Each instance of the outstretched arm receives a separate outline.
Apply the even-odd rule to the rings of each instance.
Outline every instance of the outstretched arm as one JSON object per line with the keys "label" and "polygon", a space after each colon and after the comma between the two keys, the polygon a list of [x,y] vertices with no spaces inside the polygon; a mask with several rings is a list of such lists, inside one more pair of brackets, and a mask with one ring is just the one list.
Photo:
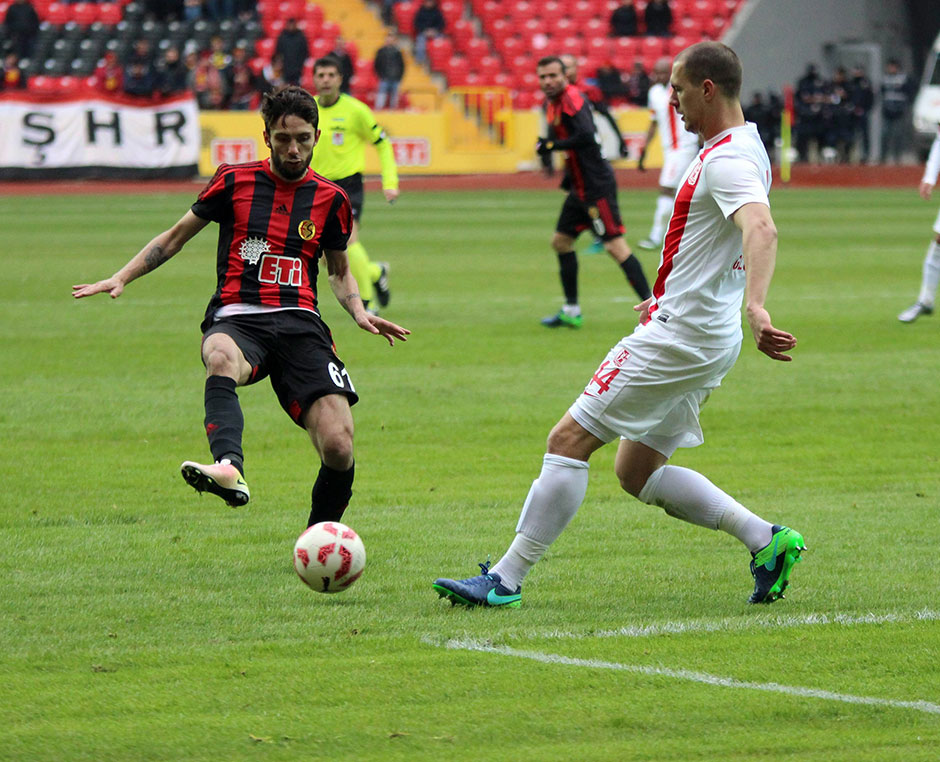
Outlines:
{"label": "outstretched arm", "polygon": [[349,268],[348,258],[345,250],[336,250],[324,249],[324,256],[327,264],[330,286],[339,303],[348,311],[359,327],[371,333],[384,336],[391,346],[396,338],[405,342],[410,331],[389,321],[367,312],[360,297],[358,285]]}
{"label": "outstretched arm", "polygon": [[82,298],[106,291],[113,299],[120,296],[126,285],[137,278],[154,270],[180,251],[187,242],[208,224],[208,220],[201,219],[191,211],[187,212],[172,228],[159,234],[117,272],[109,278],[90,284],[72,285],[72,295],[76,298]]}
{"label": "outstretched arm", "polygon": [[791,361],[792,357],[784,353],[794,348],[797,342],[794,336],[773,326],[769,314],[764,305],[774,271],[777,245],[777,232],[768,207],[762,203],[752,202],[742,206],[733,214],[733,221],[743,232],[743,254],[746,273],[746,315],[759,350],[775,360]]}

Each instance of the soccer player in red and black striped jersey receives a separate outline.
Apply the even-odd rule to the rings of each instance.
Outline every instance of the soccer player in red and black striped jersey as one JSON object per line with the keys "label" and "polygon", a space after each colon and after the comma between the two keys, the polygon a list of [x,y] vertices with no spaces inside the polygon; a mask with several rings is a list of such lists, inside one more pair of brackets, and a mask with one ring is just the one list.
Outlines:
{"label": "soccer player in red and black striped jersey", "polygon": [[211,221],[218,222],[217,285],[203,320],[202,358],[207,371],[205,387],[205,427],[214,463],[205,465],[186,460],[181,467],[183,478],[198,491],[209,491],[236,507],[249,501],[242,447],[243,417],[235,388],[269,377],[280,403],[296,424],[307,430],[322,462],[313,491],[309,524],[341,518],[350,498],[354,474],[352,406],[358,398],[348,372],[336,354],[330,331],[318,312],[316,284],[319,258],[323,256],[334,296],[364,331],[383,336],[390,343],[406,340],[409,330],[366,312],[349,268],[345,248],[351,229],[351,206],[344,191],[309,168],[313,149],[319,137],[317,104],[312,96],[300,87],[286,86],[264,96],[261,111],[269,160],[221,166],[190,209],[173,227],[159,234],[114,275],[97,283],[72,286],[76,299],[104,292],[116,299],[128,283],[158,268]]}
{"label": "soccer player in red and black striped jersey", "polygon": [[559,57],[550,56],[538,60],[537,73],[541,89],[546,96],[546,118],[548,135],[538,140],[537,151],[544,161],[550,161],[552,151],[565,151],[565,173],[561,188],[569,191],[557,223],[552,245],[558,256],[561,280],[565,303],[559,312],[542,320],[542,324],[548,327],[580,327],[583,321],[578,299],[578,261],[574,246],[577,236],[583,231],[589,229],[602,240],[605,250],[617,261],[641,301],[652,295],[638,259],[632,253],[623,235],[624,229],[618,206],[616,181],[612,166],[602,157],[590,105],[584,95],[567,79],[563,62]]}

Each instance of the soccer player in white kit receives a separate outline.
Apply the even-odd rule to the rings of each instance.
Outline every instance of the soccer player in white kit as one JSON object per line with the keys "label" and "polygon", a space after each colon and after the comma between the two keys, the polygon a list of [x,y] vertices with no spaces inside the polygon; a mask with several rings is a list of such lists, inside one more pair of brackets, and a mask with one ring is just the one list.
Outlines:
{"label": "soccer player in white kit", "polygon": [[[923,265],[921,289],[916,303],[899,314],[898,318],[901,322],[910,323],[922,315],[932,315],[937,290],[940,279],[940,212],[932,228],[936,238],[929,244]],[[940,126],[938,126],[938,133],[932,144],[918,192],[924,200],[929,201],[940,174]]]}
{"label": "soccer player in white kit", "polygon": [[661,250],[667,223],[670,219],[677,187],[681,178],[699,152],[699,140],[697,135],[684,129],[679,116],[671,102],[669,81],[672,64],[670,58],[661,58],[656,63],[651,73],[653,82],[648,94],[651,122],[637,166],[642,171],[647,149],[658,130],[660,134],[663,156],[663,164],[659,178],[659,189],[652,227],[647,238],[638,242],[639,247],[650,250]]}
{"label": "soccer player in white kit", "polygon": [[735,53],[724,44],[708,41],[691,46],[678,55],[671,71],[672,99],[688,130],[702,134],[704,147],[681,181],[652,297],[637,306],[641,324],[610,351],[581,394],[550,433],[540,475],[529,491],[510,548],[491,570],[483,563],[481,575],[461,580],[439,578],[433,585],[438,594],[463,605],[519,606],[523,578],[572,519],[586,495],[590,454],[620,436],[614,471],[625,491],[679,519],[733,535],[750,550],[754,590],[748,601],[767,604],[781,597],[805,543],[799,532],[761,519],[696,471],[665,464],[677,448],[697,446],[703,442],[698,409],[735,363],[742,343],[740,308],[744,297],[748,322],[758,349],[775,360],[788,361],[797,339],[774,326],[764,305],[775,264],[777,235],[767,202],[772,170],[755,126],[745,122],[739,100],[742,67]]}

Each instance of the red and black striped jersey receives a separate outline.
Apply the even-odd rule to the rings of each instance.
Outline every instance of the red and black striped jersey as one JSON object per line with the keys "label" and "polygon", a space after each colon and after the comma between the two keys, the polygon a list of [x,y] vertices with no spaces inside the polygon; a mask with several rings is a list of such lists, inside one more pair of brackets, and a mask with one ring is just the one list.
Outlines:
{"label": "red and black striped jersey", "polygon": [[310,170],[302,180],[290,183],[275,176],[267,160],[235,165],[221,164],[191,208],[196,216],[219,223],[217,258],[217,288],[207,308],[206,323],[210,322],[215,312],[224,305],[241,304],[304,309],[316,312],[318,259],[323,250],[345,250],[352,226],[351,206],[346,195],[339,186]]}
{"label": "red and black striped jersey", "polygon": [[581,92],[574,85],[570,85],[557,97],[546,102],[546,119],[549,131],[549,138],[554,141],[556,149],[566,151],[566,174],[564,187],[568,187],[582,201],[595,200],[616,191],[616,181],[611,165],[602,157],[590,104]]}

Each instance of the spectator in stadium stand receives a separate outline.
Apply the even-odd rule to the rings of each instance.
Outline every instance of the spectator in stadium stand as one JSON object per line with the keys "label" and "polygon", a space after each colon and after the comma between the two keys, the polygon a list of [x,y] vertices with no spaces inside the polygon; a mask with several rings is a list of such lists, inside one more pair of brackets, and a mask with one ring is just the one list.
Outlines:
{"label": "spectator in stadium stand", "polygon": [[236,5],[235,0],[205,0],[204,6],[206,15],[211,19],[215,21],[221,21],[227,19],[231,19],[236,17]]}
{"label": "spectator in stadium stand", "polygon": [[219,110],[224,109],[228,95],[224,75],[211,63],[209,50],[205,50],[198,53],[198,61],[191,75],[191,82],[190,86],[195,95],[200,109],[207,110]]}
{"label": "spectator in stadium stand", "polygon": [[870,80],[863,67],[856,65],[852,71],[849,86],[849,97],[852,105],[853,125],[858,152],[859,161],[867,162],[871,156],[870,135],[870,113],[874,104],[874,91]]}
{"label": "spectator in stadium stand", "polygon": [[203,14],[203,7],[202,0],[184,0],[183,5],[183,18],[187,21],[195,21],[202,18]]}
{"label": "spectator in stadium stand", "polygon": [[632,104],[645,107],[648,101],[648,92],[651,84],[649,76],[645,70],[641,60],[635,60],[633,69],[625,82],[625,91],[626,97]]}
{"label": "spectator in stadium stand", "polygon": [[184,0],[144,0],[144,6],[145,14],[150,18],[159,21],[167,21],[182,18],[184,11]]}
{"label": "spectator in stadium stand", "polygon": [[37,12],[29,0],[14,0],[7,9],[4,21],[4,36],[11,40],[13,49],[20,59],[29,58],[32,54],[39,31],[40,20]]}
{"label": "spectator in stadium stand", "polygon": [[213,35],[210,39],[210,60],[213,66],[219,70],[224,72],[231,64],[231,57],[226,50],[225,40],[219,35]]}
{"label": "spectator in stadium stand", "polygon": [[394,26],[394,6],[397,4],[398,0],[382,0],[382,9],[381,13],[383,21],[387,26]]}
{"label": "spectator in stadium stand", "polygon": [[27,78],[20,66],[19,58],[16,52],[10,52],[5,56],[2,74],[2,78],[0,78],[0,90],[26,89],[27,85]]}
{"label": "spectator in stadium stand", "polygon": [[124,63],[126,68],[132,64],[141,64],[149,67],[153,67],[153,57],[150,43],[148,39],[144,37],[140,37],[135,40],[129,53]]}
{"label": "spectator in stadium stand", "polygon": [[831,111],[828,145],[835,149],[839,163],[848,163],[853,152],[855,140],[854,109],[850,97],[850,87],[846,69],[840,66],[835,69],[829,88],[829,104]]}
{"label": "spectator in stadium stand", "polygon": [[774,152],[774,127],[771,107],[760,91],[754,91],[750,103],[742,110],[746,120],[755,124],[762,142],[769,157],[773,160]]}
{"label": "spectator in stadium stand", "polygon": [[800,162],[808,161],[810,157],[810,147],[814,143],[821,149],[824,143],[824,118],[822,105],[825,98],[825,84],[815,64],[811,63],[807,65],[806,71],[797,83],[794,108],[796,117],[795,144]]}
{"label": "spectator in stadium stand", "polygon": [[355,73],[353,57],[345,40],[340,36],[335,41],[333,50],[328,54],[339,62],[342,81],[340,85],[340,91],[345,94],[350,94],[351,88],[351,83]]}
{"label": "spectator in stadium stand", "polygon": [[610,17],[611,37],[625,37],[636,36],[638,33],[638,21],[637,12],[635,7],[634,0],[621,0],[620,5],[614,9]]}
{"label": "spectator in stadium stand", "polygon": [[171,46],[165,50],[162,58],[158,64],[157,69],[158,89],[162,96],[167,96],[186,91],[189,72],[185,64],[181,58],[179,48]]}
{"label": "spectator in stadium stand", "polygon": [[892,58],[888,60],[881,84],[881,99],[882,126],[881,149],[882,161],[886,163],[890,159],[895,163],[900,163],[907,146],[908,132],[908,121],[905,117],[916,90],[916,85],[913,80],[902,68],[899,59]]}
{"label": "spectator in stadium stand", "polygon": [[611,61],[607,61],[596,69],[595,78],[598,87],[604,99],[608,104],[624,100],[627,95],[627,89],[620,72]]}
{"label": "spectator in stadium stand", "polygon": [[283,69],[283,76],[286,83],[291,84],[299,84],[302,76],[304,64],[310,54],[309,47],[306,37],[299,27],[295,18],[289,18],[277,39],[275,47],[275,54],[281,57]]}
{"label": "spectator in stadium stand", "polygon": [[231,63],[227,70],[229,81],[230,95],[228,101],[228,108],[234,110],[249,110],[253,108],[259,89],[256,77],[250,66],[246,48],[242,45],[237,45],[233,50]]}
{"label": "spectator in stadium stand", "polygon": [[281,56],[276,54],[272,58],[263,68],[261,74],[262,78],[261,89],[264,93],[273,90],[286,84],[283,74],[283,60]]}
{"label": "spectator in stadium stand", "polygon": [[415,41],[415,57],[418,62],[424,65],[427,61],[427,43],[429,39],[443,34],[446,23],[442,12],[436,0],[422,0],[422,3],[415,15],[413,22]]}
{"label": "spectator in stadium stand", "polygon": [[115,51],[107,51],[97,66],[93,75],[93,84],[96,89],[102,92],[109,93],[123,92],[123,68],[120,64]]}
{"label": "spectator in stadium stand", "polygon": [[646,33],[649,36],[671,36],[671,29],[673,18],[672,12],[667,0],[650,0],[647,5],[644,14]]}
{"label": "spectator in stadium stand", "polygon": [[375,106],[376,110],[386,108],[397,109],[399,100],[399,87],[405,71],[405,65],[404,58],[397,44],[396,34],[391,30],[386,33],[385,44],[377,50],[372,66],[378,79],[378,87],[375,98]]}
{"label": "spectator in stadium stand", "polygon": [[157,84],[154,68],[140,62],[133,62],[125,67],[123,81],[123,90],[125,94],[143,98],[151,98],[156,90]]}

